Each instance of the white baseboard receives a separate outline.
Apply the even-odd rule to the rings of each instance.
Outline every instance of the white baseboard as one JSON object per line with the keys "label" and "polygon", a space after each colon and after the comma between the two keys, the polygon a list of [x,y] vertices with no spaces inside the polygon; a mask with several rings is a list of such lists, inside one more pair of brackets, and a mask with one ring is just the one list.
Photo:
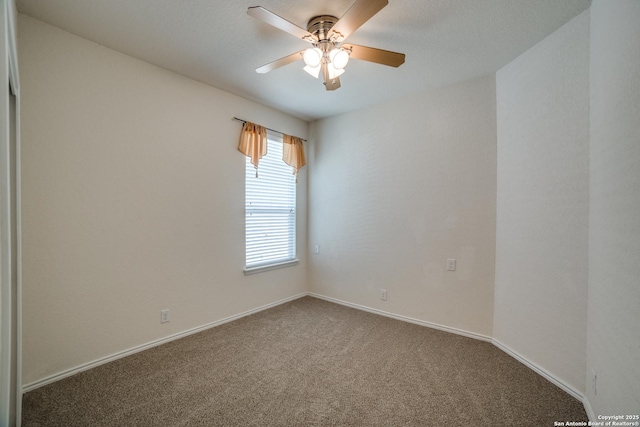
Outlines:
{"label": "white baseboard", "polygon": [[96,367],[122,358],[160,345],[218,326],[259,312],[306,296],[309,293],[305,292],[265,305],[213,322],[178,333],[131,348],[66,370],[44,378],[29,384],[23,385],[22,390],[23,394],[46,385],[76,374]]}
{"label": "white baseboard", "polygon": [[381,310],[333,298],[310,292],[308,295],[317,298],[332,302],[360,310],[411,323],[463,336],[487,342],[492,342],[492,338],[484,335],[459,329],[438,324],[388,312]]}
{"label": "white baseboard", "polygon": [[597,420],[595,412],[594,412],[588,399],[585,395],[583,401],[583,405],[590,421],[595,422],[601,420]]}
{"label": "white baseboard", "polygon": [[502,343],[495,339],[492,339],[492,343],[497,347],[534,371],[578,400],[584,404],[585,400],[583,395],[578,391],[546,370],[515,351],[511,349]]}

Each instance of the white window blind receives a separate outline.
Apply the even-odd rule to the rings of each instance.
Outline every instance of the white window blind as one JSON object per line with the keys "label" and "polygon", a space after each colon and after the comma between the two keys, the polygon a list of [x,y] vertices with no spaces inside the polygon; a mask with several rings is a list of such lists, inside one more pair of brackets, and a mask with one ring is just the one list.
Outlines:
{"label": "white window blind", "polygon": [[292,173],[292,169],[282,159],[283,145],[280,137],[269,134],[268,139],[268,153],[260,160],[258,171],[260,177],[256,178],[256,171],[248,157],[246,161],[245,200],[246,270],[286,263],[295,260],[296,254],[296,188],[295,177]]}

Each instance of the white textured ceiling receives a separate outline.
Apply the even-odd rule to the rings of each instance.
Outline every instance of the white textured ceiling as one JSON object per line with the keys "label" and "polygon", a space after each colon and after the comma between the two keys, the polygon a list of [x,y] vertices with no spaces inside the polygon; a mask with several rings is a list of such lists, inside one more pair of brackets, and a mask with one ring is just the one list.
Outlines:
{"label": "white textured ceiling", "polygon": [[266,74],[256,74],[255,68],[307,47],[307,43],[246,15],[247,7],[260,5],[303,28],[311,17],[323,14],[341,17],[355,0],[46,0],[17,0],[18,11],[115,50],[238,95],[273,107],[306,120],[313,120],[364,107],[409,94],[495,72],[589,6],[591,0],[389,0],[389,4],[348,38],[352,43],[405,53],[406,61],[399,69],[356,60],[350,61],[341,79],[342,87],[334,92],[325,92],[323,84],[302,71],[302,62],[290,64]]}

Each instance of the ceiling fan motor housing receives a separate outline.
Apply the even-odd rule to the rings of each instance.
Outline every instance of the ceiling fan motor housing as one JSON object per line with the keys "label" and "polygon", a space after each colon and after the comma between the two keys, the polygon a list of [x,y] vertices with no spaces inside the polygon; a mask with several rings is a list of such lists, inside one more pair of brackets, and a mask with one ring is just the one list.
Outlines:
{"label": "ceiling fan motor housing", "polygon": [[329,41],[329,31],[335,24],[339,20],[336,17],[328,15],[321,15],[313,18],[308,22],[307,29],[310,33],[316,36],[319,42],[325,41]]}

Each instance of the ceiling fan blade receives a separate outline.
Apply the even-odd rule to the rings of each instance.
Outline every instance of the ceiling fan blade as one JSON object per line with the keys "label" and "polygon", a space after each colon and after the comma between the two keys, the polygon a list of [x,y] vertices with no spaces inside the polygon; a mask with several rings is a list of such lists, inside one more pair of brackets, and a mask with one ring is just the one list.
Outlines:
{"label": "ceiling fan blade", "polygon": [[298,38],[302,39],[309,42],[318,41],[312,34],[268,10],[259,6],[247,8],[247,14],[268,24],[281,30],[293,35]]}
{"label": "ceiling fan blade", "polygon": [[367,21],[388,4],[388,0],[357,0],[338,21],[331,29],[329,35],[331,37],[337,37],[336,41],[342,41],[345,39],[358,28]]}
{"label": "ceiling fan blade", "polygon": [[339,77],[335,77],[334,79],[329,80],[325,83],[325,87],[327,91],[332,91],[337,89],[341,87],[340,81]]}
{"label": "ceiling fan blade", "polygon": [[350,58],[353,58],[381,64],[394,67],[398,67],[405,62],[405,54],[385,50],[352,44],[345,44],[340,46],[347,50],[351,50]]}
{"label": "ceiling fan blade", "polygon": [[290,63],[300,60],[304,51],[300,51],[287,56],[262,66],[256,69],[256,72],[262,74],[266,73],[275,69],[289,64]]}

